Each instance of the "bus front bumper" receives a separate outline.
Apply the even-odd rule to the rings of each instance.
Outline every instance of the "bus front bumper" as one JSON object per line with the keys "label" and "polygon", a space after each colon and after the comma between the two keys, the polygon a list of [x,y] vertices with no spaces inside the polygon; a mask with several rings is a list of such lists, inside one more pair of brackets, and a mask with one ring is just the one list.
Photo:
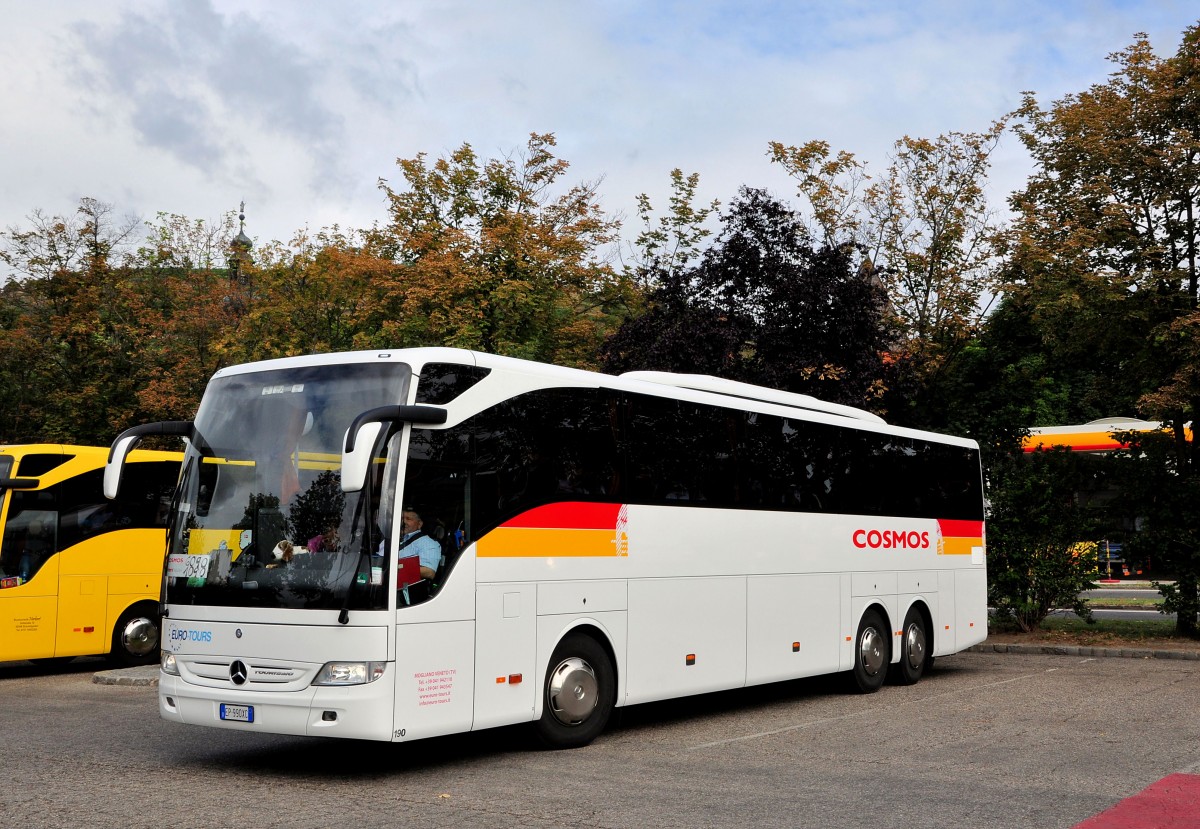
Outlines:
{"label": "bus front bumper", "polygon": [[193,685],[174,675],[159,673],[159,709],[161,718],[174,722],[244,731],[303,736],[319,736],[388,741],[392,739],[392,719],[395,699],[394,670],[389,670],[379,680],[361,685],[347,686],[311,686],[299,691],[282,692],[230,690]]}

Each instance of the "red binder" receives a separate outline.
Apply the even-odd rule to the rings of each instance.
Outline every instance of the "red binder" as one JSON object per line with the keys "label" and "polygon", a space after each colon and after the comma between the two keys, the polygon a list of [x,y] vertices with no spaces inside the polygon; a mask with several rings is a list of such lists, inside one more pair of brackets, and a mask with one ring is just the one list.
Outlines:
{"label": "red binder", "polygon": [[419,556],[415,555],[403,557],[398,560],[398,570],[397,587],[401,588],[421,580]]}

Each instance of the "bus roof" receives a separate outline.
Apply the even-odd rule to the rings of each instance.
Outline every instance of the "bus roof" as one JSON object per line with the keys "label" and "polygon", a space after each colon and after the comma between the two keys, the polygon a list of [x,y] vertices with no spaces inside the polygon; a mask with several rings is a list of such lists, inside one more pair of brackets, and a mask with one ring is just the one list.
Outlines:
{"label": "bus roof", "polygon": [[409,364],[418,375],[424,366],[433,363],[453,363],[505,371],[567,386],[600,387],[641,392],[722,404],[731,408],[743,408],[746,402],[784,408],[810,415],[813,419],[871,430],[977,448],[977,442],[972,439],[887,424],[883,419],[863,409],[822,401],[813,397],[710,376],[656,371],[638,371],[614,375],[470,350],[444,347],[418,347],[318,354],[280,358],[231,366],[218,370],[213,378],[251,372],[314,365],[333,365],[349,362],[393,362]]}
{"label": "bus roof", "polygon": [[754,401],[771,403],[869,421],[878,424],[885,424],[884,420],[868,411],[849,406],[827,402],[804,394],[793,393],[707,375],[681,374],[659,371],[636,371],[623,373],[620,377],[676,387],[708,392]]}

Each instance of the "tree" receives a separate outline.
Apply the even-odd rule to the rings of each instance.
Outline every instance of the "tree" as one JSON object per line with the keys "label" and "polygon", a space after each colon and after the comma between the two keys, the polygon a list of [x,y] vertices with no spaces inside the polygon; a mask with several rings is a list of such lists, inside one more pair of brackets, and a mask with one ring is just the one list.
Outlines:
{"label": "tree", "polygon": [[936,351],[963,339],[981,320],[998,290],[993,242],[997,227],[983,191],[992,153],[1007,124],[1003,119],[981,133],[950,133],[931,140],[905,136],[895,143],[890,163],[882,179],[872,182],[865,165],[845,150],[834,155],[827,141],[811,141],[796,148],[772,141],[768,155],[796,180],[799,195],[808,202],[816,227],[827,246],[855,242],[868,268],[884,283],[904,349],[932,358]]}
{"label": "tree", "polygon": [[630,285],[605,259],[603,248],[614,239],[617,223],[603,214],[597,201],[597,182],[580,183],[555,196],[554,189],[570,165],[553,155],[554,135],[532,134],[523,156],[481,162],[468,144],[429,165],[424,154],[396,161],[408,186],[396,191],[383,179],[379,185],[390,201],[390,221],[369,234],[366,252],[394,262],[397,266],[381,278],[386,314],[379,337],[389,345],[451,345],[570,365],[593,366],[600,342],[617,323],[615,314],[627,299]]}
{"label": "tree", "polygon": [[653,219],[654,211],[648,196],[643,193],[638,196],[638,214],[645,228],[636,239],[637,258],[634,269],[643,281],[653,274],[671,278],[690,265],[702,252],[702,242],[713,233],[706,225],[711,215],[719,209],[719,200],[714,200],[705,207],[696,207],[694,203],[699,182],[699,173],[693,173],[685,177],[679,167],[671,171],[670,213]]}
{"label": "tree", "polygon": [[882,323],[883,299],[876,285],[853,269],[850,248],[813,248],[806,230],[788,207],[760,190],[743,188],[724,216],[717,238],[695,267],[682,271],[659,270],[645,316],[628,320],[606,344],[603,355],[607,371],[649,368],[707,373],[809,394],[828,400],[862,406],[878,398],[882,353],[888,338]]}
{"label": "tree", "polygon": [[1158,433],[1125,433],[1119,436],[1130,448],[1118,452],[1115,461],[1121,465],[1123,496],[1119,503],[1128,524],[1139,526],[1139,531],[1131,535],[1126,556],[1154,562],[1155,566],[1173,574],[1174,581],[1154,583],[1165,598],[1163,611],[1176,613],[1176,630],[1179,635],[1200,639],[1200,597],[1196,588],[1200,581],[1200,562],[1195,551],[1200,548],[1200,483],[1194,444],[1187,431],[1181,426]]}
{"label": "tree", "polygon": [[243,292],[234,341],[228,347],[237,360],[258,359],[317,352],[338,351],[389,346],[380,333],[388,324],[386,292],[396,281],[400,265],[367,251],[363,234],[333,227],[314,234],[299,232],[288,244],[272,243],[257,250],[255,264],[242,266]]}
{"label": "tree", "polygon": [[114,222],[112,206],[85,197],[73,215],[49,217],[35,211],[31,230],[8,229],[0,257],[19,274],[6,287],[4,298],[17,308],[8,314],[6,344],[0,351],[8,370],[7,386],[20,386],[14,417],[0,440],[108,441],[116,423],[123,422],[136,406],[137,383],[134,360],[138,306],[125,289],[119,257],[133,230],[130,221]]}
{"label": "tree", "polygon": [[1011,199],[1018,216],[1009,241],[1013,278],[1037,298],[1036,321],[1044,336],[1044,348],[1071,386],[1071,396],[1094,408],[1136,409],[1146,417],[1164,422],[1176,433],[1175,456],[1161,455],[1158,462],[1172,471],[1158,481],[1167,491],[1153,493],[1135,484],[1133,490],[1151,498],[1140,507],[1156,517],[1143,542],[1156,547],[1178,575],[1176,606],[1193,609],[1180,615],[1179,632],[1197,636],[1194,610],[1200,603],[1200,550],[1187,525],[1188,509],[1162,510],[1158,504],[1186,502],[1195,487],[1197,448],[1182,427],[1200,414],[1196,309],[1200,300],[1197,254],[1200,179],[1200,26],[1185,30],[1179,51],[1168,59],[1157,58],[1143,33],[1126,49],[1110,56],[1117,68],[1107,81],[1043,107],[1027,92],[1016,128],[1037,165],[1027,187]]}

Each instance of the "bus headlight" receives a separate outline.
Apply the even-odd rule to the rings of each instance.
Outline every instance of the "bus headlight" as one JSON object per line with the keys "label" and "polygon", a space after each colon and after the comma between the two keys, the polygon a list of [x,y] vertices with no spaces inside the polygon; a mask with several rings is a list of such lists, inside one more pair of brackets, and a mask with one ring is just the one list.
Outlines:
{"label": "bus headlight", "polygon": [[176,662],[176,655],[164,651],[161,655],[161,670],[168,675],[179,676],[180,674]]}
{"label": "bus headlight", "polygon": [[312,685],[331,686],[358,685],[372,682],[380,678],[384,673],[386,662],[329,662],[324,665],[313,680]]}

